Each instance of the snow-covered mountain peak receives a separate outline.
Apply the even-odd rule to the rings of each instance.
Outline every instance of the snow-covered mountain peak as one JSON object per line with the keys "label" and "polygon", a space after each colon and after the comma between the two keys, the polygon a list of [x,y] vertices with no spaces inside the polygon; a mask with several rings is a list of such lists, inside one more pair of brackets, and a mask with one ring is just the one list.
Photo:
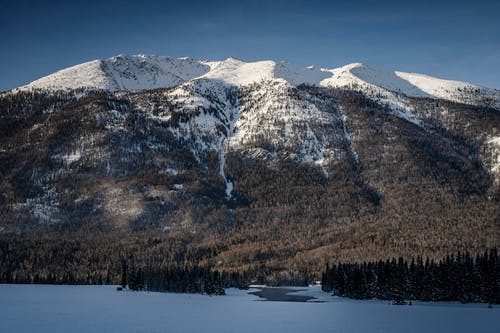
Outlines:
{"label": "snow-covered mountain peak", "polygon": [[304,84],[318,85],[324,79],[332,75],[327,72],[311,68],[303,68],[288,63],[272,61],[272,60],[252,62],[246,62],[233,58],[228,58],[204,76],[206,78],[217,79],[236,86],[242,86],[262,81],[275,80],[284,80],[290,85],[294,86]]}
{"label": "snow-covered mountain peak", "polygon": [[362,63],[353,63],[330,71],[334,75],[329,79],[324,81],[323,84],[329,86],[350,86],[355,85],[363,87],[367,86],[375,88],[379,88],[414,97],[431,97],[431,96],[406,80],[397,75],[396,72],[375,68]]}
{"label": "snow-covered mountain peak", "polygon": [[229,57],[223,61],[231,62],[231,61],[243,63],[244,61],[241,59],[231,56]]}
{"label": "snow-covered mountain peak", "polygon": [[33,88],[44,89],[76,89],[80,88],[99,89],[114,91],[125,90],[129,91],[169,87],[179,84],[207,73],[211,68],[211,64],[187,58],[177,58],[149,55],[126,55],[122,54],[103,60],[95,60],[67,68],[32,82],[19,89],[24,90]]}
{"label": "snow-covered mountain peak", "polygon": [[239,86],[248,84],[259,81],[271,79],[272,67],[272,61],[264,61],[249,63],[244,62],[235,58],[230,57],[225,60],[220,62],[215,68],[203,76],[204,78],[223,81],[228,84]]}
{"label": "snow-covered mountain peak", "polygon": [[270,60],[251,62],[245,62],[232,56],[222,61],[200,61],[188,57],[178,58],[150,55],[131,55],[122,54],[103,60],[95,60],[64,69],[19,88],[16,90],[28,90],[33,88],[54,90],[63,89],[99,89],[113,91],[133,91],[171,87],[198,78],[215,80],[234,86],[244,86],[264,81],[281,81],[291,86],[303,84],[330,87],[340,87],[358,90],[377,100],[380,96],[388,103],[401,107],[400,100],[409,97],[439,98],[464,103],[500,107],[500,92],[468,83],[437,78],[426,75],[381,69],[357,62],[333,69],[319,69],[313,66],[301,67],[289,63]]}
{"label": "snow-covered mountain peak", "polygon": [[391,71],[370,66],[362,63],[356,62],[334,69],[328,71],[332,73],[332,76],[322,81],[320,85],[331,87],[342,87],[353,88],[364,92],[372,97],[381,95],[392,100],[395,94],[410,97],[440,98],[462,103],[473,104],[488,105],[498,108],[500,105],[500,91],[479,86],[464,82],[442,79],[422,74],[409,73],[398,71]]}
{"label": "snow-covered mountain peak", "polygon": [[218,80],[231,85],[242,86],[262,81],[277,80],[283,80],[288,84],[294,86],[302,84],[319,85],[321,81],[331,76],[329,72],[312,67],[304,68],[292,64],[270,60],[253,62],[245,62],[234,57],[230,57],[222,61],[199,61],[188,57],[178,58],[150,55],[131,55],[121,54],[107,59],[87,62],[64,69],[30,83],[17,89],[25,90],[34,88],[56,90],[87,88],[115,91],[132,91],[171,87],[196,78],[202,78]]}
{"label": "snow-covered mountain peak", "polygon": [[349,70],[357,68],[367,68],[371,67],[366,64],[359,62],[354,62],[343,66],[337,69]]}
{"label": "snow-covered mountain peak", "polygon": [[281,78],[285,80],[290,84],[295,86],[300,84],[319,85],[325,78],[331,77],[331,73],[317,69],[311,66],[304,68],[291,64],[282,62],[280,63],[275,63],[274,72],[274,76],[277,78]]}
{"label": "snow-covered mountain peak", "polygon": [[452,80],[448,80],[430,76],[424,74],[410,73],[395,71],[395,75],[417,87],[429,95],[438,98],[449,98],[450,94],[457,94],[457,92],[470,93],[474,93],[486,95],[499,96],[498,91],[469,83]]}

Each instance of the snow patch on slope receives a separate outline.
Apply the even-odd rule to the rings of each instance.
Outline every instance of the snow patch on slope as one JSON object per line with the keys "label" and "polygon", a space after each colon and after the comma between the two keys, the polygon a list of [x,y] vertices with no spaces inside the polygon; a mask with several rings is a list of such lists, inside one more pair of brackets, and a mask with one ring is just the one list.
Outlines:
{"label": "snow patch on slope", "polygon": [[[279,157],[314,164],[320,167],[325,175],[328,175],[327,166],[339,156],[338,148],[345,137],[340,124],[341,120],[338,114],[332,111],[333,105],[325,101],[315,100],[304,92],[304,99],[296,96],[287,83],[280,80],[275,80],[252,85],[244,89],[245,97],[240,106],[240,115],[234,126],[235,131],[229,142],[231,149],[244,151],[248,153],[250,157],[259,158]],[[258,149],[264,144],[266,151]]]}
{"label": "snow patch on slope", "polygon": [[500,136],[497,136],[487,141],[488,146],[491,148],[491,151],[493,158],[491,169],[492,172],[495,177],[495,180],[498,184],[500,181]]}
{"label": "snow patch on slope", "polygon": [[169,100],[175,108],[174,113],[180,112],[189,116],[168,128],[179,139],[188,143],[195,158],[200,161],[200,152],[217,151],[219,158],[219,172],[225,183],[226,191],[226,196],[229,200],[232,196],[233,184],[225,173],[226,155],[228,147],[228,141],[234,129],[234,121],[240,116],[236,101],[230,99],[232,87],[218,80],[199,79],[185,83],[166,93]]}

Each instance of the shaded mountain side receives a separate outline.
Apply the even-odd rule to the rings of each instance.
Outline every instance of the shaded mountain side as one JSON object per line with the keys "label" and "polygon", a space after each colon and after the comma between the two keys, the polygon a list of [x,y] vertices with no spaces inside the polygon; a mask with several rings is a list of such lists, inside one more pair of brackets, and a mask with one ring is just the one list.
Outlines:
{"label": "shaded mountain side", "polygon": [[500,116],[498,110],[424,98],[412,99],[413,112],[423,119],[423,126],[418,126],[399,117],[389,108],[353,91],[305,86],[291,87],[278,83],[259,83],[241,89],[207,79],[175,87],[127,94],[104,92],[34,92],[3,95],[0,99],[0,242],[3,253],[0,271],[8,268],[22,274],[45,274],[49,271],[73,270],[79,274],[118,274],[120,258],[129,255],[142,262],[186,261],[217,266],[222,269],[255,271],[278,279],[286,275],[319,273],[327,260],[357,261],[426,255],[436,258],[465,249],[476,253],[499,244],[499,188],[490,170],[494,155],[488,142],[497,133]]}

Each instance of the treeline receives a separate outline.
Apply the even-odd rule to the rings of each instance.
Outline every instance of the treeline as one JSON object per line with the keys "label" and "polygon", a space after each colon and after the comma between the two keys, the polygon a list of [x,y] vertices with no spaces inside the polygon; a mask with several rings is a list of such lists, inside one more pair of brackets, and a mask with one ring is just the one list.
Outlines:
{"label": "treeline", "polygon": [[90,272],[84,275],[80,275],[74,272],[67,271],[62,273],[57,273],[53,272],[44,274],[38,272],[34,273],[27,273],[25,272],[17,273],[10,271],[0,271],[0,283],[5,284],[34,284],[63,285],[106,285],[114,283],[113,276],[109,271],[104,274]]}
{"label": "treeline", "polygon": [[357,263],[340,263],[331,267],[327,265],[322,277],[322,289],[340,296],[358,299],[375,299],[391,300],[400,305],[412,300],[435,301],[480,302],[494,304],[500,304],[500,265],[497,248],[494,248],[475,258],[467,252],[449,256],[437,263],[428,259],[424,261],[419,257],[412,259],[410,263],[402,258],[385,261]]}
{"label": "treeline", "polygon": [[122,287],[127,287],[131,290],[136,291],[170,292],[185,293],[198,293],[212,295],[225,295],[224,289],[232,287],[243,289],[246,285],[241,275],[237,273],[220,272],[206,267],[194,266],[190,267],[184,266],[144,267],[135,267],[124,264],[122,268],[122,279],[121,283]]}

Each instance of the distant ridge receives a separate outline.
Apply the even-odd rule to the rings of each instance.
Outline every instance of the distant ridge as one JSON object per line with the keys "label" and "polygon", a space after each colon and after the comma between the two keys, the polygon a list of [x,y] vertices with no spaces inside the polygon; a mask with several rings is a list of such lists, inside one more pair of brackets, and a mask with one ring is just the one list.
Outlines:
{"label": "distant ridge", "polygon": [[106,59],[87,62],[64,69],[15,89],[13,91],[32,89],[64,90],[81,88],[114,91],[136,91],[171,87],[195,79],[203,78],[220,80],[235,86],[242,86],[265,80],[283,80],[291,86],[304,84],[328,87],[344,87],[355,88],[368,93],[368,95],[384,95],[385,99],[394,100],[393,93],[404,95],[410,97],[420,97],[437,98],[475,105],[487,105],[496,107],[500,106],[500,91],[464,82],[442,79],[422,74],[410,73],[380,69],[360,63],[354,63],[334,69],[318,69],[313,66],[301,67],[292,64],[270,60],[254,62],[247,62],[231,57],[223,61],[200,61],[187,57],[179,58],[151,55],[119,55]]}

